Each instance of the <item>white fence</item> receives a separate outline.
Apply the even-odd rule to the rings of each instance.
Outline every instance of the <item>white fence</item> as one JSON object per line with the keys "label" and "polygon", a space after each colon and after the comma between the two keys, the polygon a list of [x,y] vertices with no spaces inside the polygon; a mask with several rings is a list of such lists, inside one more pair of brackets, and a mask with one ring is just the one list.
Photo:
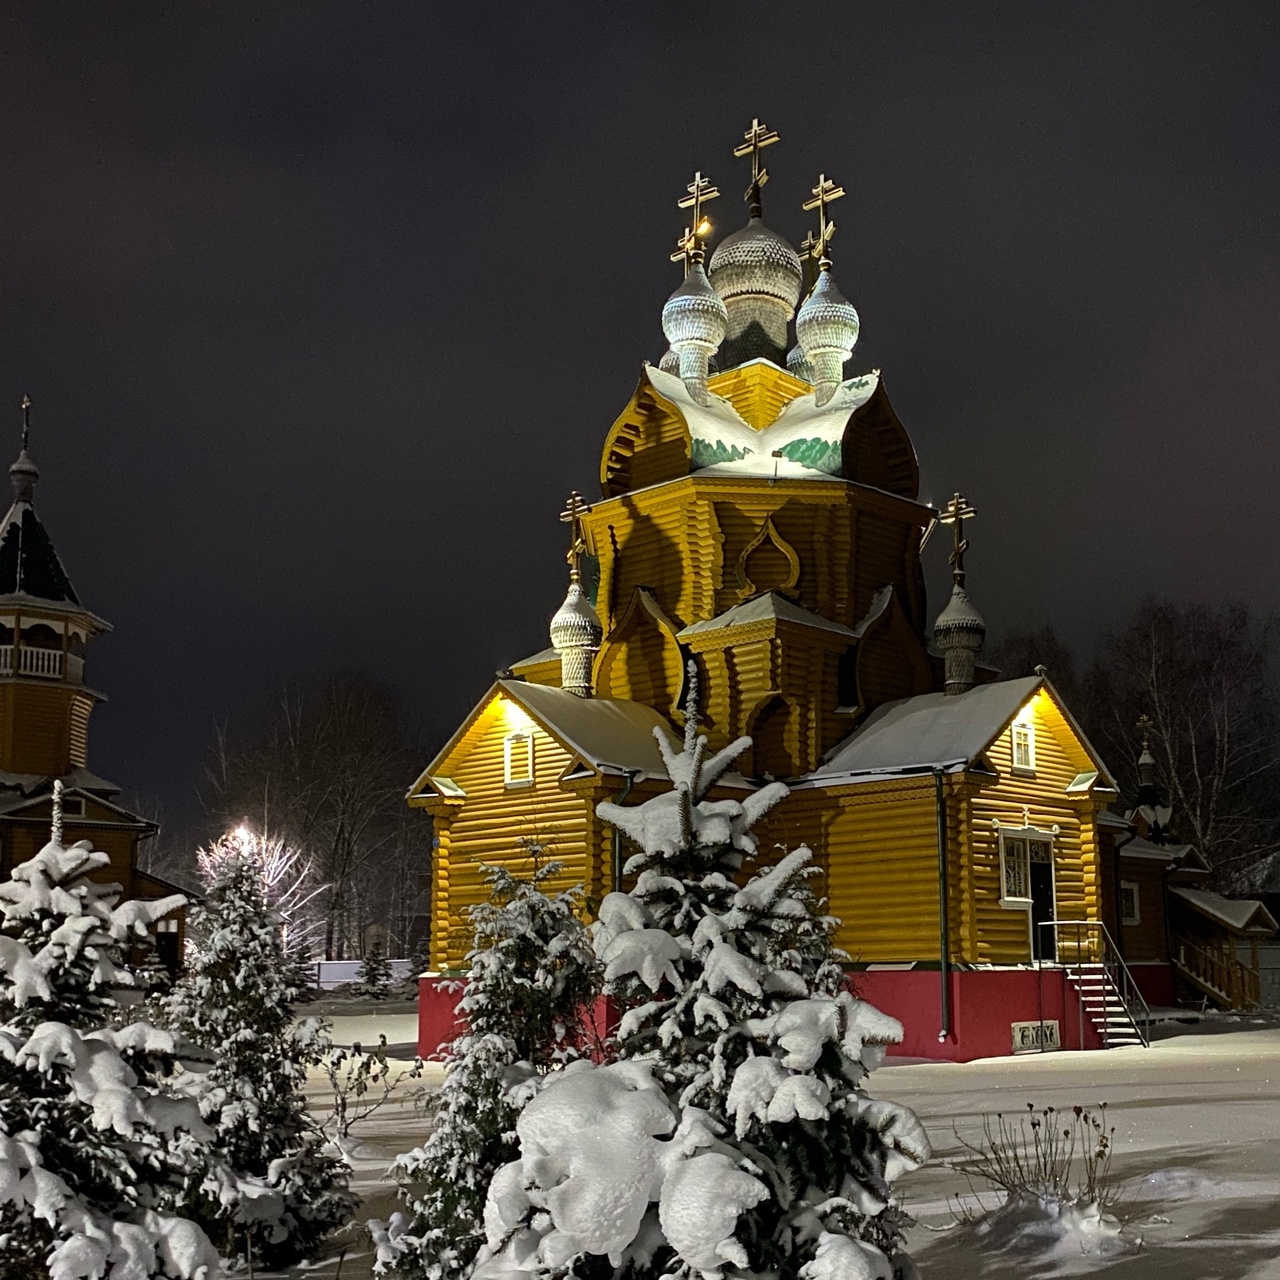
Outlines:
{"label": "white fence", "polygon": [[[328,961],[321,960],[315,962],[314,986],[322,990],[331,990],[341,985],[360,981],[364,961],[358,960]],[[407,980],[413,972],[413,962],[409,959],[391,959],[389,963],[393,981],[398,983]]]}

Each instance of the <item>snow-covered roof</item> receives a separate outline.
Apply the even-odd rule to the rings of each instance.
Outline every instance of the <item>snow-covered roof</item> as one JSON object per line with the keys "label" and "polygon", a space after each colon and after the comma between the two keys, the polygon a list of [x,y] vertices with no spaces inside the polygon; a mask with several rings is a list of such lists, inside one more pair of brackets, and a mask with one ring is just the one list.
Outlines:
{"label": "snow-covered roof", "polygon": [[884,773],[916,773],[936,768],[955,769],[971,765],[1044,682],[1039,676],[981,685],[959,695],[930,693],[879,706],[858,729],[834,748],[810,778],[826,781],[839,777]]}
{"label": "snow-covered roof", "polygon": [[818,408],[812,390],[786,403],[776,420],[759,431],[746,421],[728,399],[712,394],[705,406],[695,400],[679,377],[646,364],[644,372],[655,392],[680,413],[690,433],[693,471],[708,476],[758,476],[815,480],[838,479],[843,475],[842,436],[853,413],[870,399],[879,384],[878,372],[860,375],[841,384],[830,401]]}
{"label": "snow-covered roof", "polygon": [[1175,885],[1170,887],[1170,892],[1187,903],[1197,912],[1237,933],[1256,933],[1270,935],[1276,933],[1280,926],[1261,901],[1250,899],[1232,899],[1211,891]]}
{"label": "snow-covered roof", "polygon": [[640,702],[605,698],[583,698],[554,687],[534,685],[523,681],[499,680],[496,688],[518,704],[550,733],[600,772],[620,773],[639,771],[646,775],[665,778],[666,773],[653,732],[656,727],[671,735],[670,725],[656,710]]}
{"label": "snow-covered roof", "polygon": [[[86,768],[77,767],[60,776],[65,788],[94,793],[96,798],[118,795],[120,791],[119,786],[94,774]],[[13,772],[0,770],[0,790],[16,790],[26,796],[51,786],[53,775]]]}
{"label": "snow-covered roof", "polygon": [[769,620],[783,621],[833,632],[853,639],[855,633],[842,624],[827,619],[773,592],[768,592],[731,608],[716,617],[691,624],[678,633],[677,639],[683,640],[695,635],[738,627]]}
{"label": "snow-covered roof", "polygon": [[500,679],[494,684],[409,790],[411,797],[428,785],[444,795],[459,798],[466,795],[451,778],[441,775],[447,761],[468,730],[496,696],[508,698],[566,748],[601,773],[663,778],[667,776],[653,732],[658,727],[671,737],[671,727],[657,711],[637,701],[603,698],[582,698],[555,687],[539,685],[520,680]]}
{"label": "snow-covered roof", "polygon": [[559,656],[554,647],[549,647],[511,664],[511,671],[518,671],[525,668],[558,660]]}
{"label": "snow-covered roof", "polygon": [[1143,836],[1134,836],[1133,840],[1127,840],[1120,847],[1120,858],[1140,858],[1157,863],[1176,863],[1196,851],[1189,845],[1158,845],[1150,840],[1143,840]]}

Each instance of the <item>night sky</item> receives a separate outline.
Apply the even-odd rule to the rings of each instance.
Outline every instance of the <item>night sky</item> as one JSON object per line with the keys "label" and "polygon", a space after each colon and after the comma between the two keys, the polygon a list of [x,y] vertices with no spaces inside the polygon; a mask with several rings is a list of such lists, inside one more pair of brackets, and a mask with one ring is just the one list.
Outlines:
{"label": "night sky", "polygon": [[[570,487],[595,495],[601,443],[648,360],[661,356],[660,307],[680,276],[667,256],[683,223],[674,202],[698,166],[725,192],[710,211],[721,233],[745,221],[746,165],[730,152],[756,114],[783,137],[767,154],[766,220],[797,243],[812,219],[798,208],[822,169],[850,193],[836,208],[835,277],[863,318],[856,368],[878,367],[921,458],[924,496],[938,502],[957,486],[975,503],[969,585],[993,632],[1050,622],[1085,650],[1143,594],[1280,604],[1275,528],[1280,463],[1279,38],[1275,4],[470,4],[89,4],[6,4],[0,34],[0,412],[16,455],[22,393],[32,395],[38,507],[84,603],[116,626],[89,648],[89,681],[110,696],[92,722],[90,766],[187,822],[213,719],[250,717],[279,682],[353,665],[395,684],[428,741],[448,733],[502,666],[539,648],[566,585],[559,511]],[[935,584],[946,554],[940,538],[926,552]]]}

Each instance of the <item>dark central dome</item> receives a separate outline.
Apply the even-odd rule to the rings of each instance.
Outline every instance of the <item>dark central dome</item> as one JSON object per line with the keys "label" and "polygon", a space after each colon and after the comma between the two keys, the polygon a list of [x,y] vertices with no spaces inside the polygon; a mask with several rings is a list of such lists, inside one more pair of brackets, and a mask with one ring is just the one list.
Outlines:
{"label": "dark central dome", "polygon": [[798,254],[784,238],[768,228],[758,216],[752,216],[746,227],[723,239],[711,257],[709,279],[724,302],[729,316],[722,367],[729,367],[763,355],[781,365],[787,345],[787,327],[802,291],[802,269]]}

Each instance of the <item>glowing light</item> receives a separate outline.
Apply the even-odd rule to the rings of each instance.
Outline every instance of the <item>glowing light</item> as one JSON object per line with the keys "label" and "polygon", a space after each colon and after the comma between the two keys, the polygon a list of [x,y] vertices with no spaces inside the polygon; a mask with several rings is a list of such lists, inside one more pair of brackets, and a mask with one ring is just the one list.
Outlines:
{"label": "glowing light", "polygon": [[536,727],[535,723],[517,703],[507,699],[502,699],[502,712],[505,724],[508,732],[532,732]]}

